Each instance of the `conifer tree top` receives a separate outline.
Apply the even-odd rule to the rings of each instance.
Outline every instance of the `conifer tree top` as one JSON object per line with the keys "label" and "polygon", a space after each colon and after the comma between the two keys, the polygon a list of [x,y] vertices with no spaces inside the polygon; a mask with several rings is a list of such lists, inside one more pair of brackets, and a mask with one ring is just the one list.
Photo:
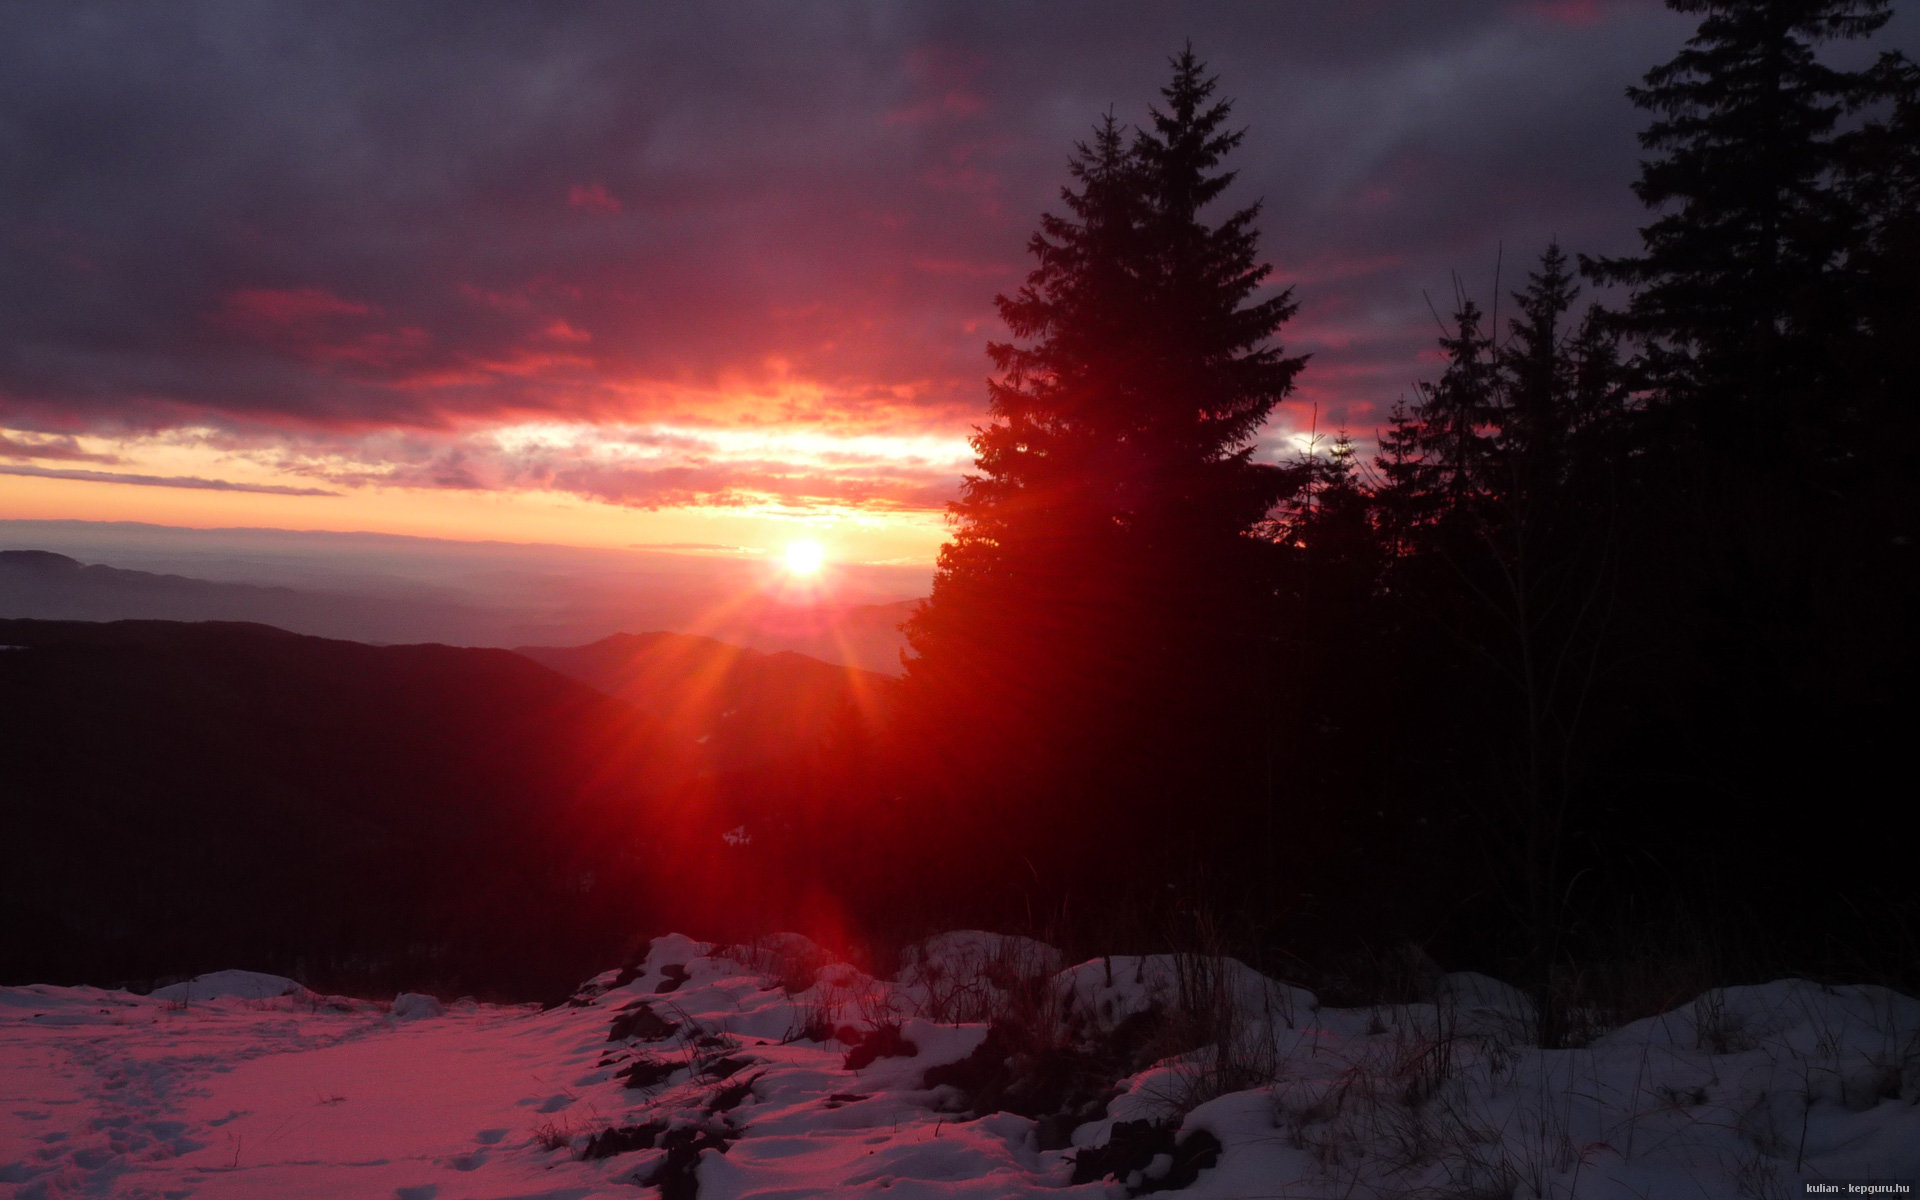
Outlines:
{"label": "conifer tree top", "polygon": [[1189,47],[1172,60],[1173,75],[1148,123],[1129,140],[1110,114],[1077,149],[1069,168],[1073,185],[1062,190],[1068,215],[1045,214],[1029,246],[1037,264],[1018,293],[997,298],[1001,312],[1016,340],[988,348],[1003,377],[991,387],[991,411],[999,419],[1116,442],[1130,442],[1186,462],[1215,460],[1242,451],[1290,387],[1304,359],[1286,357],[1271,339],[1295,308],[1289,291],[1255,300],[1271,271],[1259,258],[1256,203],[1209,224],[1202,212],[1230,186],[1235,174],[1218,167],[1245,135],[1226,127],[1232,102],[1213,98],[1218,84]]}
{"label": "conifer tree top", "polygon": [[1660,155],[1643,163],[1634,193],[1660,215],[1641,231],[1645,250],[1638,256],[1582,261],[1586,271],[1600,279],[1639,287],[1628,316],[1632,327],[1684,346],[1744,355],[1805,319],[1812,281],[1830,267],[1847,241],[1847,215],[1831,187],[1840,156],[1835,131],[1845,116],[1875,99],[1878,89],[1873,73],[1843,71],[1818,61],[1815,48],[1828,41],[1866,37],[1890,19],[1887,0],[1668,0],[1670,9],[1703,16],[1695,34],[1672,60],[1652,69],[1627,95],[1656,118],[1640,133],[1641,146]]}

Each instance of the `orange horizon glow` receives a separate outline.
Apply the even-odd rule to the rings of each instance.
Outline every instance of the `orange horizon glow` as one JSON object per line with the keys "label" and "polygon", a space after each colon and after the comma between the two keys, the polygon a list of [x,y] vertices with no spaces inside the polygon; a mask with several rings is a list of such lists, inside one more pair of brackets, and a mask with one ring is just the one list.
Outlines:
{"label": "orange horizon glow", "polygon": [[201,530],[262,529],[338,534],[370,533],[475,543],[542,544],[583,548],[653,550],[747,558],[773,557],[783,553],[794,526],[831,529],[849,564],[931,566],[947,533],[939,514],[896,514],[883,519],[851,510],[793,513],[745,508],[689,508],[655,511],[627,509],[549,493],[466,494],[419,489],[368,489],[337,500],[91,483],[0,474],[0,518],[16,520],[122,522]]}
{"label": "orange horizon glow", "polygon": [[779,559],[795,544],[833,542],[836,560],[850,564],[931,565],[946,534],[941,507],[970,452],[963,440],[934,433],[830,432],[807,426],[604,425],[539,421],[456,433],[243,441],[211,429],[116,437],[86,434],[59,438],[0,429],[0,518],[121,521],[204,529],[267,528],[615,548],[632,547]]}

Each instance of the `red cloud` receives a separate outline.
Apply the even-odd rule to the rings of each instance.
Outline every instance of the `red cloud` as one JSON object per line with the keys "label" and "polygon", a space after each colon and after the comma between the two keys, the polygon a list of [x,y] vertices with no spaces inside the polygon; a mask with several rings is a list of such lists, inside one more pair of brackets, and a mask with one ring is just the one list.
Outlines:
{"label": "red cloud", "polygon": [[1589,27],[1598,24],[1602,19],[1600,0],[1531,0],[1525,6],[1526,11],[1556,23],[1579,28]]}
{"label": "red cloud", "polygon": [[1006,263],[977,263],[954,259],[923,257],[916,257],[910,263],[915,270],[931,274],[958,276],[969,278],[1010,278],[1017,274],[1018,268]]}
{"label": "red cloud", "polygon": [[292,289],[244,288],[228,293],[211,322],[301,362],[324,367],[349,367],[364,371],[385,372],[419,363],[433,341],[425,329],[411,324],[391,329],[368,326],[383,313],[378,306],[345,299],[318,286]]}
{"label": "red cloud", "polygon": [[916,125],[942,119],[956,119],[974,115],[985,109],[985,101],[980,95],[960,89],[950,89],[937,96],[925,98],[910,105],[895,108],[886,113],[884,119],[889,124]]}
{"label": "red cloud", "polygon": [[226,295],[221,319],[234,327],[249,330],[315,322],[334,317],[367,315],[378,311],[370,305],[347,300],[317,286],[291,289],[253,288],[236,289]]}
{"label": "red cloud", "polygon": [[903,63],[914,97],[889,109],[882,118],[886,124],[912,126],[967,118],[983,112],[988,105],[985,99],[972,85],[986,63],[982,56],[942,47],[921,47],[908,52]]}
{"label": "red cloud", "polygon": [[[436,52],[430,21],[374,53],[327,61],[294,55],[269,74],[237,43],[180,23],[68,19],[42,5],[59,37],[0,39],[0,68],[45,59],[58,94],[102,117],[101,137],[70,139],[61,105],[23,108],[29,142],[61,151],[23,161],[20,197],[73,196],[71,213],[0,203],[0,258],[0,412],[9,429],[114,432],[214,427],[246,436],[459,433],[520,421],[809,426],[838,434],[907,429],[959,436],[983,415],[986,340],[1006,336],[991,301],[1030,267],[1021,252],[1041,211],[1057,208],[1066,152],[1112,100],[1122,121],[1142,121],[1165,55],[1190,31],[1241,96],[1234,123],[1251,127],[1232,203],[1263,197],[1274,287],[1299,284],[1300,316],[1281,333],[1288,352],[1314,354],[1296,398],[1333,405],[1391,401],[1422,373],[1434,331],[1420,292],[1444,292],[1449,272],[1557,227],[1571,248],[1622,253],[1639,210],[1627,189],[1638,117],[1617,99],[1624,66],[1670,55],[1673,23],[1623,20],[1625,0],[1501,0],[1463,7],[1406,3],[1378,23],[1200,5],[1176,19],[1007,24],[969,6],[908,6],[888,22],[826,22],[775,6],[751,23],[717,20],[697,6],[666,6],[646,22],[609,20],[569,6],[527,21],[552,38],[474,37],[459,60]],[[626,497],[726,494],[726,481],[591,463],[569,466],[582,490]],[[196,64],[195,104],[163,105],[135,64]],[[829,468],[761,470],[753,491],[833,494]],[[351,154],[342,152],[326,88],[359,97]],[[348,18],[277,10],[265,22],[351,33]],[[869,476],[861,486],[900,497],[950,480]],[[1539,53],[1475,57],[1514,26]],[[203,145],[206,155],[119,156],[114,146]],[[443,463],[442,480],[488,477],[468,463]],[[1571,69],[1598,56],[1613,75]]]}
{"label": "red cloud", "polygon": [[619,212],[623,208],[620,200],[615,196],[601,183],[594,183],[589,185],[575,184],[568,191],[568,203],[572,207],[589,211],[610,212]]}

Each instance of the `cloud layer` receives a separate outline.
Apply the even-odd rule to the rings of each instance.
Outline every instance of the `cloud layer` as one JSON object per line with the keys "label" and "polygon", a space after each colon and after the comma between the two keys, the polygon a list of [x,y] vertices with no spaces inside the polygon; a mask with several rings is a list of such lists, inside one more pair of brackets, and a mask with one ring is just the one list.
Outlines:
{"label": "cloud layer", "polygon": [[[1444,291],[1456,269],[1484,296],[1503,247],[1509,286],[1547,237],[1601,253],[1633,246],[1636,114],[1621,89],[1678,47],[1687,26],[1648,0],[1036,5],[895,0],[825,5],[433,4],[235,5],[211,1],[160,6],[79,3],[15,10],[0,67],[0,428],[50,435],[0,444],[0,456],[76,457],[71,435],[137,436],[204,428],[307,474],[452,487],[547,487],[639,506],[770,495],[792,502],[938,506],[958,473],[952,450],[981,417],[994,294],[1018,284],[1034,219],[1056,201],[1070,147],[1106,109],[1139,121],[1174,51],[1190,36],[1249,128],[1234,198],[1264,197],[1265,251],[1302,303],[1287,348],[1314,353],[1297,398],[1328,425],[1369,426],[1416,374],[1433,329],[1421,291]],[[946,448],[885,463],[880,442],[837,459],[830,444],[774,443],[758,458],[723,440],[754,432],[930,440]],[[494,430],[545,424],[585,431],[560,446],[504,448]]]}

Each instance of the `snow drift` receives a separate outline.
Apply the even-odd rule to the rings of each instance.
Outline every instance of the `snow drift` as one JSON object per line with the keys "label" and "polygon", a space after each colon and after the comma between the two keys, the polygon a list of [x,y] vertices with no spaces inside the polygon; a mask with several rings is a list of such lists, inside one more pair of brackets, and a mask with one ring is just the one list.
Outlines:
{"label": "snow drift", "polygon": [[[1428,1003],[1337,1010],[1229,959],[1113,956],[1066,967],[1050,946],[964,932],[924,942],[893,980],[874,979],[794,935],[727,949],[676,936],[655,939],[640,962],[586,983],[569,1004],[545,1011],[403,996],[390,1005],[314,994],[281,977],[226,971],[146,996],[88,988],[0,988],[0,1187],[16,1197],[392,1197],[398,1200],[563,1200],[653,1194],[709,1200],[883,1193],[901,1197],[1123,1196],[1178,1188],[1191,1197],[1485,1196],[1615,1198],[1802,1195],[1802,1181],[1911,1181],[1920,1174],[1920,1002],[1882,989],[1790,981],[1721,990],[1564,1051],[1530,1045],[1527,998],[1485,976],[1449,975]],[[1053,1073],[1059,1088],[1008,1088]],[[1101,1064],[1125,1064],[1104,1080],[1086,1073]]]}

